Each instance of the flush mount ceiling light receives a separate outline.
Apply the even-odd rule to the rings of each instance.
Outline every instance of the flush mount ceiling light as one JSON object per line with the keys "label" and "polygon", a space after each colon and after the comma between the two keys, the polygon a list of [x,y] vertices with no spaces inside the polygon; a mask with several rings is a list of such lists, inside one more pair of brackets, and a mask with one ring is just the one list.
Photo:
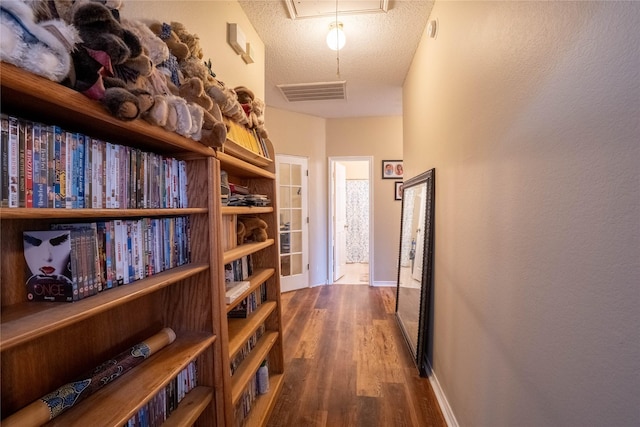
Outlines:
{"label": "flush mount ceiling light", "polygon": [[327,35],[326,40],[328,47],[332,50],[336,51],[342,49],[345,45],[346,41],[346,37],[343,30],[343,24],[340,22],[332,22],[330,25],[330,29]]}

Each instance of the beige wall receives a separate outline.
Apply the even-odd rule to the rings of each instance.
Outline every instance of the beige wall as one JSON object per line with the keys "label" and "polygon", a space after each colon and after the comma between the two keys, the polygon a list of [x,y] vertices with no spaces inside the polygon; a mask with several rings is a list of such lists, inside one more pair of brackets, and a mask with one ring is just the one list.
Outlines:
{"label": "beige wall", "polygon": [[[276,153],[308,157],[310,172],[310,188],[309,192],[310,210],[310,262],[311,266],[310,285],[328,284],[328,190],[328,157],[351,156],[374,156],[373,169],[374,173],[373,188],[374,214],[374,242],[372,243],[374,271],[373,282],[377,284],[395,284],[397,274],[397,254],[399,239],[400,202],[393,200],[394,191],[393,180],[381,180],[381,159],[402,159],[402,117],[380,117],[345,119],[324,119],[274,108],[267,107],[265,120],[272,141],[275,147]],[[397,227],[389,227],[389,224],[397,224]]]}
{"label": "beige wall", "polygon": [[372,181],[374,207],[373,211],[374,236],[370,246],[374,256],[373,265],[374,269],[372,281],[376,284],[394,284],[397,280],[397,268],[401,202],[394,200],[394,180],[382,180],[381,163],[383,159],[402,159],[402,117],[376,117],[341,119],[327,119],[326,157],[355,156],[373,156],[373,183]]}
{"label": "beige wall", "polygon": [[640,48],[640,3],[634,2],[437,2],[431,14],[440,23],[437,39],[423,38],[404,86],[404,166],[409,175],[431,168],[436,169],[433,365],[435,376],[460,426],[640,426],[638,399],[640,392],[640,287],[640,204],[638,172],[640,163]]}
{"label": "beige wall", "polygon": [[325,125],[325,120],[320,118],[273,108],[267,107],[265,115],[265,123],[277,154],[283,154],[304,157],[308,158],[309,176],[309,192],[308,196],[309,208],[309,255],[310,273],[309,278],[311,286],[327,283],[327,202],[327,173],[325,140],[326,136]]}
{"label": "beige wall", "polygon": [[347,161],[345,162],[338,162],[345,166],[346,176],[346,180],[368,180],[369,178],[368,162],[360,161]]}
{"label": "beige wall", "polygon": [[[212,59],[212,68],[218,79],[230,87],[245,86],[251,89],[257,97],[264,99],[264,80],[265,64],[264,45],[251,25],[239,4],[235,1],[200,1],[176,0],[166,1],[124,0],[121,15],[127,19],[154,20],[168,22],[176,21],[184,24],[189,32],[199,36],[205,60]],[[227,42],[227,23],[237,23],[245,33],[247,39],[251,44],[255,63],[247,64],[235,52]]]}

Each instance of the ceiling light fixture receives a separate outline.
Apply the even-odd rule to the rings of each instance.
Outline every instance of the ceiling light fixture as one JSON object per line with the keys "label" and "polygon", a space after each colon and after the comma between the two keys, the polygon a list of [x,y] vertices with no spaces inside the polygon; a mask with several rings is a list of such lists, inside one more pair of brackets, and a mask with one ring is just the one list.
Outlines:
{"label": "ceiling light fixture", "polygon": [[326,40],[327,44],[330,49],[335,51],[339,50],[343,48],[346,42],[346,37],[343,30],[343,24],[337,21],[330,24],[330,29],[327,35]]}
{"label": "ceiling light fixture", "polygon": [[327,43],[330,49],[336,51],[336,75],[340,78],[340,56],[339,51],[344,47],[346,40],[345,34],[342,29],[343,27],[342,23],[338,21],[338,0],[336,0],[335,11],[335,21],[331,24],[329,33],[327,36]]}

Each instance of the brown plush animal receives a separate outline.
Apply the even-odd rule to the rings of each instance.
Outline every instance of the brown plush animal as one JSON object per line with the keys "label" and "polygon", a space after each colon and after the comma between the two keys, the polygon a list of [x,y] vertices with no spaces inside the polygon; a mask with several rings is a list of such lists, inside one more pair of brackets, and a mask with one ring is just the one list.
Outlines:
{"label": "brown plush animal", "polygon": [[262,242],[266,241],[268,237],[267,232],[267,223],[263,220],[256,217],[239,217],[237,224],[237,244],[240,245],[244,243],[248,238],[256,242]]}
{"label": "brown plush animal", "polygon": [[128,89],[125,82],[115,73],[115,69],[129,60],[133,60],[142,54],[140,41],[133,33],[124,29],[113,14],[114,10],[104,5],[111,3],[83,0],[55,0],[45,3],[36,0],[31,4],[39,18],[59,18],[74,26],[82,40],[72,52],[73,66],[63,84],[83,93],[88,97],[99,101],[114,116],[123,120],[133,120],[153,106],[152,94],[140,89]]}

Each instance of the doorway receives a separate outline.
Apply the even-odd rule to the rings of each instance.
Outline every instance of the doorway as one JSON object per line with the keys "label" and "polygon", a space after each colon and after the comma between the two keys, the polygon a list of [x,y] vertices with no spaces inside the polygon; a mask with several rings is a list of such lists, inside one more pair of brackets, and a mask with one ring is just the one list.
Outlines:
{"label": "doorway", "polygon": [[329,157],[329,256],[328,283],[337,284],[356,284],[371,285],[373,268],[371,260],[373,259],[372,230],[373,219],[372,156],[350,156],[348,157]]}

